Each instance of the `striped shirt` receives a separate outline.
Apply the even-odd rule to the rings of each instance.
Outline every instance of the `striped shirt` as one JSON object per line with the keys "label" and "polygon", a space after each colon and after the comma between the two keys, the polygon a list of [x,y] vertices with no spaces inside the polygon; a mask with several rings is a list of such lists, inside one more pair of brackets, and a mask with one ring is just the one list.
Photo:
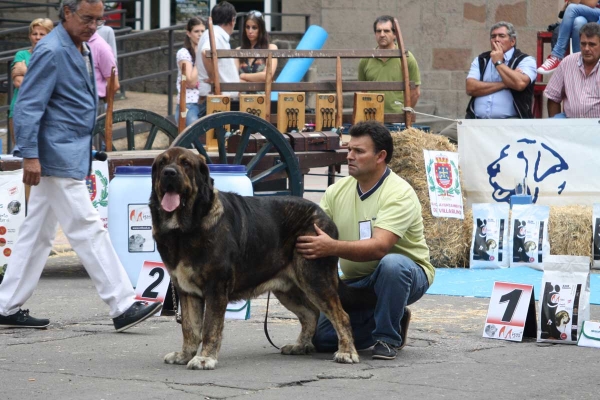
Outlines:
{"label": "striped shirt", "polygon": [[558,103],[563,102],[563,110],[568,118],[596,118],[600,117],[600,75],[599,70],[600,60],[594,67],[590,74],[586,76],[581,53],[575,53],[564,58],[554,72],[543,94],[549,99]]}

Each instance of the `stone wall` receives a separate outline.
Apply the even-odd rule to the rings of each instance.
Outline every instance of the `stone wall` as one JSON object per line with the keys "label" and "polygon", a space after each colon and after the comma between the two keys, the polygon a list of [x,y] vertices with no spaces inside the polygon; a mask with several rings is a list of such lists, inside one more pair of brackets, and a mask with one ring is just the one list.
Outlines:
{"label": "stone wall", "polygon": [[[547,26],[557,21],[557,14],[564,0],[375,0],[371,1],[353,0],[297,0],[282,2],[283,13],[311,13],[311,23],[322,26],[329,34],[325,49],[372,48],[376,46],[372,25],[375,18],[380,15],[388,14],[398,18],[405,46],[414,54],[419,63],[422,81],[422,99],[434,102],[436,106],[435,114],[454,118],[463,116],[468,100],[465,90],[465,81],[472,59],[479,54],[490,49],[489,30],[494,23],[503,20],[513,23],[518,33],[517,45],[521,50],[535,57],[536,53],[536,32],[546,30]],[[331,78],[335,72],[334,61],[316,60],[316,65],[319,79]],[[356,79],[358,60],[342,60],[344,78],[349,80]],[[284,19],[283,30],[299,30],[301,22],[290,18],[288,22]]]}

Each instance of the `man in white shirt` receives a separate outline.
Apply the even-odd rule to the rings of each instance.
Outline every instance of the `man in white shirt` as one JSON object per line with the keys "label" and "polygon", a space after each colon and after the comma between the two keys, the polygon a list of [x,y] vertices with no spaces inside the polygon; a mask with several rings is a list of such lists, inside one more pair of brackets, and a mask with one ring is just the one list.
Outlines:
{"label": "man in white shirt", "polygon": [[[236,17],[236,11],[233,5],[226,1],[221,1],[211,10],[211,16],[213,24],[216,48],[228,50],[231,49],[229,41],[234,28]],[[196,59],[203,62],[197,62],[198,78],[200,83],[199,90],[199,103],[205,107],[200,106],[202,117],[206,112],[206,96],[211,93],[211,85],[207,82],[212,82],[214,77],[212,59],[206,57],[210,50],[210,45],[209,34],[205,32],[200,39]],[[239,82],[239,75],[233,58],[224,59],[218,60],[218,68],[220,82],[231,83],[235,83]],[[236,100],[239,96],[238,92],[221,92],[226,95]]]}

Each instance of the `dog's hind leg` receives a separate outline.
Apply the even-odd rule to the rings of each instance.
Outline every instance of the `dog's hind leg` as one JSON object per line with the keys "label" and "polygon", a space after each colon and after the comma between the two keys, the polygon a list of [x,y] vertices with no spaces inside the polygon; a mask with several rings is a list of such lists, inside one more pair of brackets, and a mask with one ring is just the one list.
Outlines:
{"label": "dog's hind leg", "polygon": [[311,261],[303,259],[295,260],[300,265],[296,265],[296,275],[300,286],[309,299],[331,322],[337,333],[338,339],[338,350],[334,355],[334,361],[341,363],[359,363],[359,357],[354,344],[351,325],[349,316],[343,309],[337,290],[337,267],[328,265],[330,257]]}
{"label": "dog's hind leg", "polygon": [[281,353],[287,355],[299,355],[310,354],[316,350],[312,342],[312,338],[315,332],[319,314],[319,310],[310,302],[305,294],[297,287],[294,287],[287,292],[277,291],[273,291],[274,294],[283,305],[297,316],[301,324],[301,331],[295,344],[290,344],[286,345],[281,348]]}
{"label": "dog's hind leg", "polygon": [[195,356],[201,343],[204,314],[204,299],[185,293],[179,289],[179,293],[182,316],[182,322],[183,344],[181,352],[174,352],[167,354],[164,358],[164,363],[171,364],[185,365]]}

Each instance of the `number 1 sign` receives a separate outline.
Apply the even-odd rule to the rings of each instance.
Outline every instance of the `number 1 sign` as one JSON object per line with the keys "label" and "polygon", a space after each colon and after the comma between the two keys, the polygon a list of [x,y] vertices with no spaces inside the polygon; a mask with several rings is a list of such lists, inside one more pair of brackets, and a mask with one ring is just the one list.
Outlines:
{"label": "number 1 sign", "polygon": [[495,282],[490,301],[485,325],[483,333],[483,337],[503,340],[522,341],[523,336],[535,338],[537,334],[537,324],[533,291],[533,286],[529,285],[503,282]]}

